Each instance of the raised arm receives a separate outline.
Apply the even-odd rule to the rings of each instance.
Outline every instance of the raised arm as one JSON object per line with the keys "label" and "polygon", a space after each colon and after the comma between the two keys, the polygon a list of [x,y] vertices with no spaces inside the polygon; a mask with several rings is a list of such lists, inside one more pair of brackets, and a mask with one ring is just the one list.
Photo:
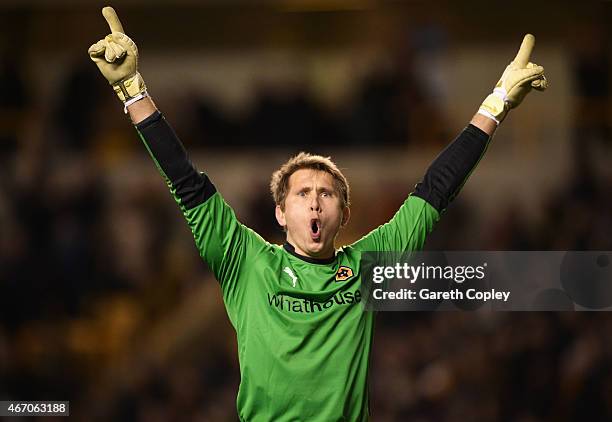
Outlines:
{"label": "raised arm", "polygon": [[174,131],[148,95],[144,81],[138,70],[138,50],[135,43],[127,36],[114,10],[110,7],[105,7],[102,13],[110,28],[111,33],[90,47],[88,53],[124,105],[124,111],[128,113],[139,135],[184,215],[193,234],[200,255],[208,263],[222,287],[227,301],[236,296],[241,287],[236,284],[237,279],[236,274],[248,252],[253,255],[253,251],[265,245],[262,239],[238,222],[233,211],[218,193],[209,178],[193,165],[183,145]]}
{"label": "raised arm", "polygon": [[515,58],[506,68],[491,94],[484,101],[470,123],[454,141],[445,148],[434,161],[427,171],[423,179],[416,187],[414,195],[423,199],[433,206],[440,213],[445,210],[449,202],[454,199],[485,152],[491,138],[498,126],[506,117],[511,109],[517,107],[532,89],[541,90],[546,89],[548,83],[544,75],[544,68],[528,61],[535,43],[535,37],[530,34],[526,34]]}
{"label": "raised arm", "polygon": [[457,195],[485,152],[491,138],[498,126],[506,117],[511,109],[517,107],[532,89],[543,90],[548,87],[543,68],[528,61],[535,42],[534,36],[527,33],[516,57],[506,68],[494,89],[493,93],[486,98],[466,128],[440,153],[427,170],[422,180],[416,185],[415,189],[392,219],[356,242],[353,246],[365,251],[405,251],[421,249],[427,236],[431,231],[448,205]]}
{"label": "raised arm", "polygon": [[206,176],[198,172],[191,162],[181,142],[159,111],[149,96],[143,79],[138,70],[138,49],[133,40],[124,33],[123,27],[113,7],[104,7],[102,13],[110,28],[110,34],[90,47],[88,51],[91,59],[97,66],[124,105],[124,111],[129,114],[140,136],[183,211],[193,208],[204,202],[215,193],[215,189]]}

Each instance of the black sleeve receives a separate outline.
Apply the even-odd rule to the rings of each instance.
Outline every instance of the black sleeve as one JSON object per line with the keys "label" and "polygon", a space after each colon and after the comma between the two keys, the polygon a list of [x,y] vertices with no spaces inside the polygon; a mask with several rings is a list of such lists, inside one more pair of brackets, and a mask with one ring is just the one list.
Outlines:
{"label": "black sleeve", "polygon": [[441,213],[445,210],[448,205],[459,192],[465,182],[486,151],[490,138],[486,133],[470,123],[455,140],[442,151],[429,167],[422,181],[417,184],[413,194],[425,200]]}
{"label": "black sleeve", "polygon": [[173,193],[185,209],[192,209],[204,202],[217,191],[214,186],[205,174],[198,172],[191,162],[184,147],[174,131],[160,112],[156,112],[135,126],[160,171],[165,178]]}

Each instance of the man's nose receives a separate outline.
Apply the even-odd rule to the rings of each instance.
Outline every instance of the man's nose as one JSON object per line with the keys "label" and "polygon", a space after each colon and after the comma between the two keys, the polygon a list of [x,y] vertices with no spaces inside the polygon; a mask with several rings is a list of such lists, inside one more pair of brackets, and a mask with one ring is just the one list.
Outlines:
{"label": "man's nose", "polygon": [[319,199],[318,195],[313,195],[312,200],[311,198],[311,203],[310,207],[312,211],[320,211],[320,206]]}

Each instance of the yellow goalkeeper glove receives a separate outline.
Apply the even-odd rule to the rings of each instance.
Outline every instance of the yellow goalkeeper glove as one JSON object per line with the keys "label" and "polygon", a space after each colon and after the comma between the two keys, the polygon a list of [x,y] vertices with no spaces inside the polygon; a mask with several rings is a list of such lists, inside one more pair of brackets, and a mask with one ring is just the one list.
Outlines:
{"label": "yellow goalkeeper glove", "polygon": [[125,108],[134,102],[147,96],[145,83],[138,71],[138,50],[136,44],[126,35],[115,11],[112,7],[103,7],[102,13],[110,28],[111,33],[101,40],[91,46],[88,51],[90,57],[113,88],[120,100],[124,102]]}
{"label": "yellow goalkeeper glove", "polygon": [[544,68],[528,61],[535,43],[535,37],[528,33],[524,38],[516,57],[506,68],[492,93],[484,101],[480,107],[478,113],[486,116],[494,120],[499,124],[503,120],[510,109],[517,107],[532,88],[541,91],[545,90],[548,85],[547,79],[544,75]]}

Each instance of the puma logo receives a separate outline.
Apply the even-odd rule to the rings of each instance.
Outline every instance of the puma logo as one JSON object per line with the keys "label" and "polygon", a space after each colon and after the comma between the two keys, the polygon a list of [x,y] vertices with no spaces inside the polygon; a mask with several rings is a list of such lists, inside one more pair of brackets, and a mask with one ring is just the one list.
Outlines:
{"label": "puma logo", "polygon": [[286,273],[291,277],[292,281],[292,286],[295,287],[298,280],[298,279],[294,274],[292,270],[288,267],[285,267],[284,270],[285,274]]}

